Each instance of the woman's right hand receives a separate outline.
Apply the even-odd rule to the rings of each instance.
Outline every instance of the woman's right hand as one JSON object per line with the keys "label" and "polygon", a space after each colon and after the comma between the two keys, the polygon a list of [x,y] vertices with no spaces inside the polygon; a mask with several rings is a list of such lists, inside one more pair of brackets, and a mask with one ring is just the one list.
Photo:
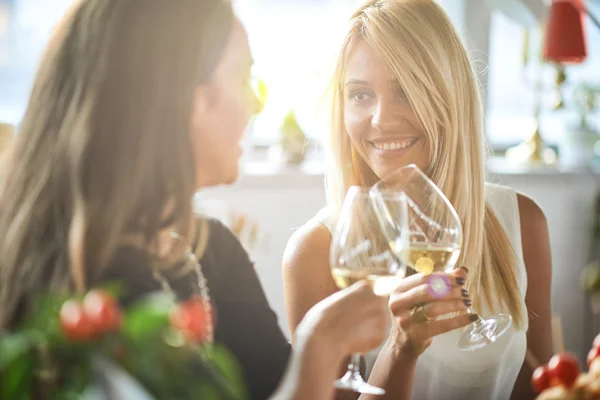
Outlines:
{"label": "woman's right hand", "polygon": [[387,298],[375,295],[367,282],[361,281],[324,299],[311,308],[298,326],[296,333],[296,342],[307,340],[320,343],[329,352],[334,351],[340,357],[344,357],[353,353],[364,353],[376,347],[383,342],[387,334],[387,316],[389,312],[387,306]]}
{"label": "woman's right hand", "polygon": [[333,383],[337,376],[341,363],[345,357],[353,353],[362,353],[377,347],[387,335],[387,298],[376,296],[367,282],[361,281],[324,299],[313,306],[306,314],[295,330],[294,352],[281,386],[271,400],[290,399],[331,399],[335,391]]}
{"label": "woman's right hand", "polygon": [[[477,315],[465,313],[471,305],[468,291],[464,287],[468,272],[467,268],[458,268],[451,274],[438,274],[426,275],[419,273],[408,277],[402,280],[390,297],[389,306],[394,318],[391,337],[397,347],[407,354],[417,356],[424,352],[431,343],[433,337],[468,325],[477,319]],[[438,319],[437,317],[453,313],[458,313],[456,317]]]}

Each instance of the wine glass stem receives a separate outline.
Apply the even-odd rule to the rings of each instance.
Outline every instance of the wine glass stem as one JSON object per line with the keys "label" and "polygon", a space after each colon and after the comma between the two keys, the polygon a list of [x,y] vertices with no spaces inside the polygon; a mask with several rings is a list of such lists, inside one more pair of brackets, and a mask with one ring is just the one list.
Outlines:
{"label": "wine glass stem", "polygon": [[487,333],[484,328],[485,322],[479,315],[471,306],[467,310],[468,315],[469,314],[475,314],[478,316],[477,320],[472,323],[473,328],[472,332],[474,333],[476,332],[479,334],[483,334],[483,338],[487,341],[485,342],[491,343],[491,341]]}
{"label": "wine glass stem", "polygon": [[359,354],[352,354],[346,375],[348,377],[361,376],[360,367],[361,359],[361,355]]}

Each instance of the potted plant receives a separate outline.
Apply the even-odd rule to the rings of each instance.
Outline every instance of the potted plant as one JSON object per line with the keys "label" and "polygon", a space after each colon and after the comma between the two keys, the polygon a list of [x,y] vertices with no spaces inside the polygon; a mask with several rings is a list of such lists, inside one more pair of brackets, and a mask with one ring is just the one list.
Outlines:
{"label": "potted plant", "polygon": [[114,398],[161,399],[184,398],[239,400],[247,397],[238,366],[227,350],[211,342],[207,314],[213,312],[205,307],[201,299],[193,298],[176,304],[171,296],[161,293],[143,298],[126,309],[121,308],[110,289],[95,289],[82,296],[55,295],[39,297],[31,311],[13,330],[0,335],[0,398],[13,400],[38,399],[87,399],[92,400]]}

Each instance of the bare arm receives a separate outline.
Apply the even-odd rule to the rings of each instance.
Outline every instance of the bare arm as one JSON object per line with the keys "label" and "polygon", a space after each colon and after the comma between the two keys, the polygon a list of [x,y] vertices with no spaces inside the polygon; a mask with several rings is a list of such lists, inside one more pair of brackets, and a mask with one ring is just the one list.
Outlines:
{"label": "bare arm", "polygon": [[332,349],[314,340],[297,344],[282,382],[281,386],[270,400],[288,400],[331,399],[334,391],[332,383],[336,378],[339,361],[338,357],[334,356]]}
{"label": "bare arm", "polygon": [[[331,242],[331,235],[326,227],[315,221],[310,221],[294,233],[287,244],[283,259],[283,271],[284,291],[289,327],[293,343],[296,347],[296,330],[300,322],[311,307],[323,299],[338,291],[331,275],[329,263],[329,254]],[[347,400],[359,398],[356,393],[338,391],[335,398]],[[345,371],[346,367],[341,361],[335,371]]]}
{"label": "bare arm", "polygon": [[310,308],[320,301],[338,291],[331,275],[329,263],[329,250],[331,242],[331,237],[326,227],[315,221],[310,221],[292,235],[285,249],[283,260],[283,274],[284,292],[289,326],[293,344],[295,344],[295,332],[298,325]]}
{"label": "bare arm", "polygon": [[353,286],[328,297],[311,308],[296,329],[294,354],[288,367],[286,375],[273,400],[320,400],[331,399],[334,391],[333,382],[337,374],[337,368],[346,354],[354,352],[363,353],[379,345],[385,338],[387,307],[385,299],[375,295],[367,282],[359,282]]}
{"label": "bare arm", "polygon": [[418,358],[418,354],[409,354],[401,350],[392,338],[393,334],[382,348],[377,358],[369,379],[369,383],[375,386],[385,388],[386,392],[384,396],[361,395],[360,400],[377,400],[392,399],[397,400],[406,399],[410,399],[413,385],[416,362]]}
{"label": "bare arm", "polygon": [[[527,348],[539,362],[546,363],[552,357],[551,314],[551,285],[552,269],[551,255],[547,222],[543,212],[535,202],[526,196],[519,194],[518,201],[520,214],[523,254],[527,273],[528,287],[525,300],[529,315],[529,328],[527,334]],[[512,395],[512,399],[531,399],[536,398],[531,386],[532,368],[525,361],[516,382]]]}

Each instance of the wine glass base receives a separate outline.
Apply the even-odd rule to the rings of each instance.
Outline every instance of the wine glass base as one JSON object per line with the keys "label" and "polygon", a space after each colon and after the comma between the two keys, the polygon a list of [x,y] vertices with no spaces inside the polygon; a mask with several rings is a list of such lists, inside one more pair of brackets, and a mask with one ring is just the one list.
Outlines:
{"label": "wine glass base", "polygon": [[482,348],[494,342],[505,333],[512,324],[512,319],[510,315],[504,314],[498,314],[487,319],[482,319],[466,328],[459,339],[458,344],[459,348],[466,351],[474,351]]}
{"label": "wine glass base", "polygon": [[341,390],[346,390],[364,394],[381,395],[385,394],[385,390],[375,386],[371,385],[364,381],[360,374],[356,374],[349,370],[343,377],[334,382],[334,387]]}

